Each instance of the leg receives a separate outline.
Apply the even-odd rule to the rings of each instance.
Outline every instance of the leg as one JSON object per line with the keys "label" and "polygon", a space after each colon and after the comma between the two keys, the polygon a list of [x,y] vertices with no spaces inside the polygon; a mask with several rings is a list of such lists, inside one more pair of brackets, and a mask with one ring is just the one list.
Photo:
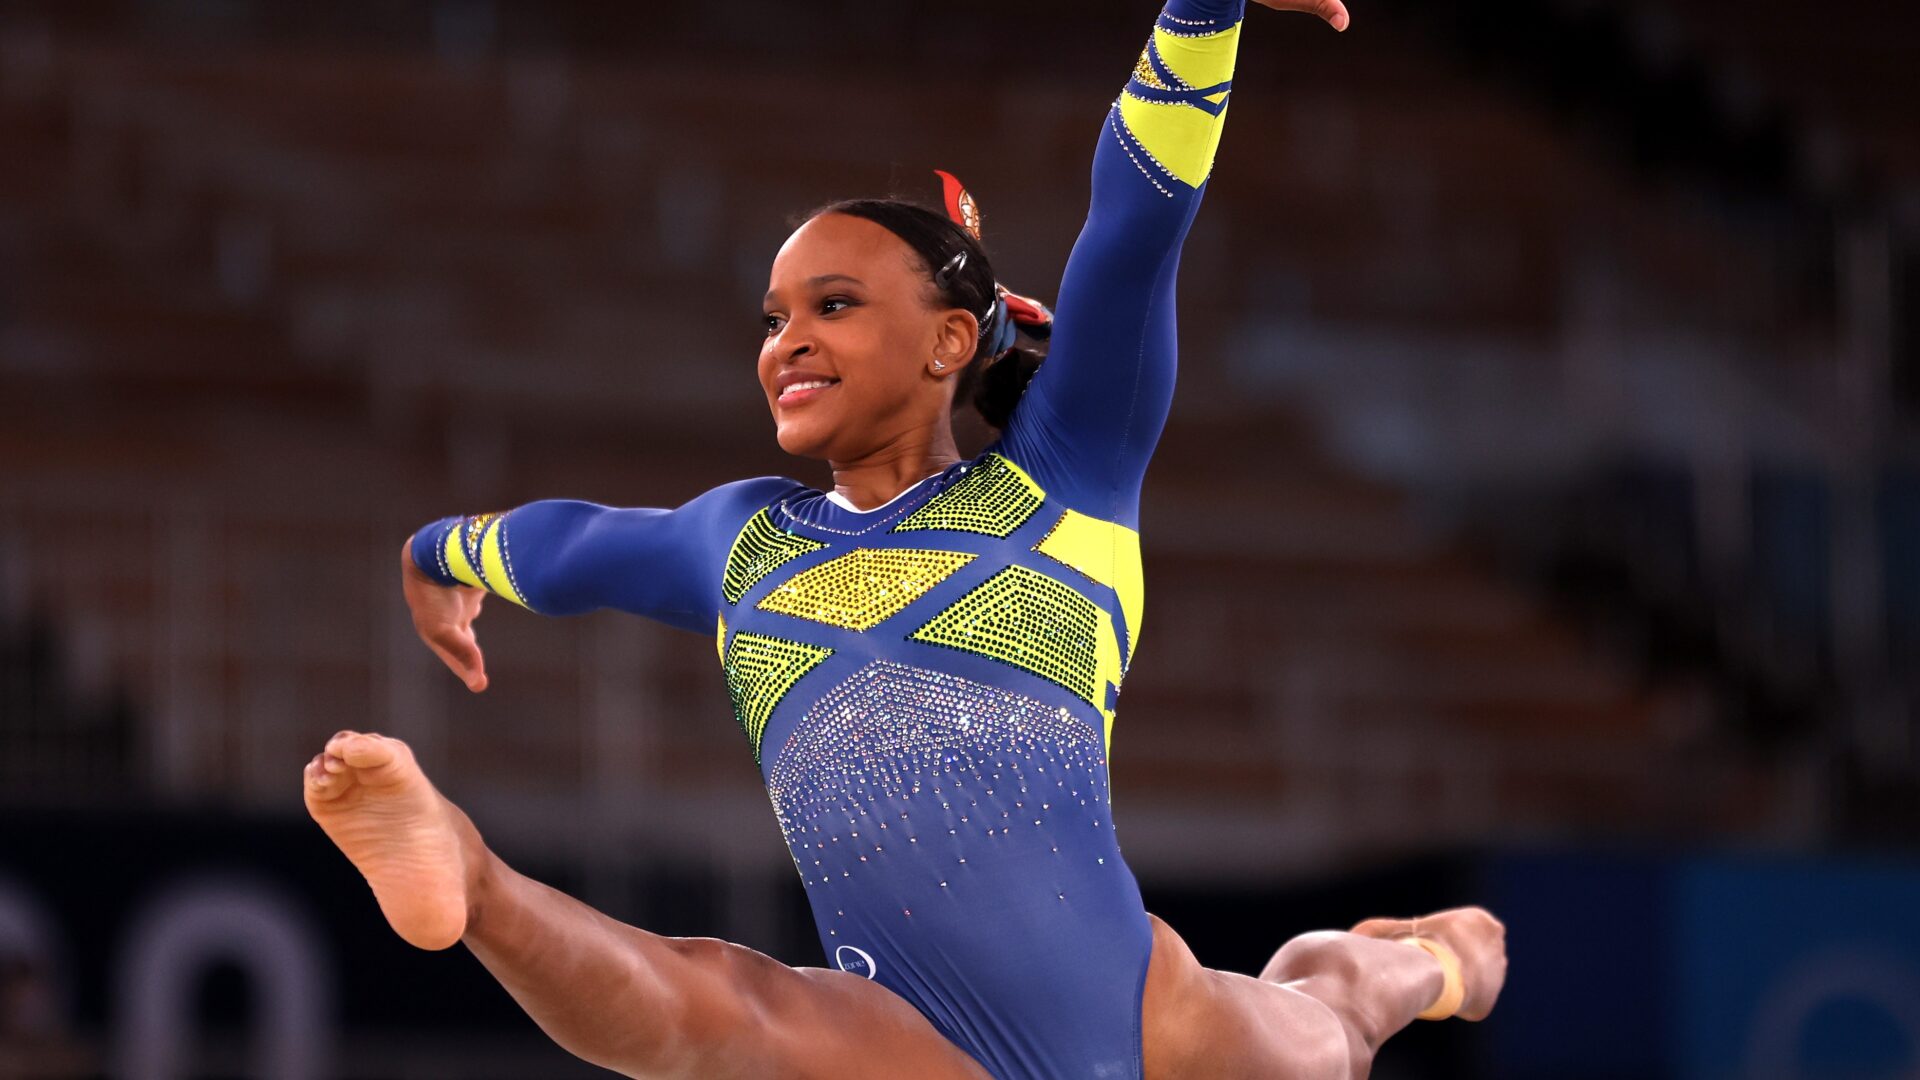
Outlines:
{"label": "leg", "polygon": [[1409,920],[1372,919],[1361,922],[1349,933],[1326,931],[1296,936],[1277,952],[1260,976],[1262,982],[1285,989],[1295,989],[1322,1002],[1339,1020],[1355,1076],[1365,1076],[1384,1041],[1407,1026],[1439,998],[1445,980],[1439,963],[1432,955],[1392,939],[1419,935],[1446,944],[1458,956],[1467,995],[1455,1014],[1464,1019],[1480,1020],[1489,1013],[1504,983],[1506,968],[1504,926],[1482,908],[1461,908]]}
{"label": "leg", "polygon": [[1180,1080],[1187,1077],[1288,1075],[1339,1080],[1366,1076],[1382,1042],[1405,1027],[1438,998],[1444,982],[1440,964],[1429,953],[1389,939],[1415,933],[1448,944],[1460,957],[1468,995],[1457,1015],[1480,1020],[1491,1010],[1505,977],[1504,928],[1483,910],[1469,907],[1409,921],[1367,920],[1348,933],[1325,931],[1300,935],[1281,947],[1258,979],[1201,968],[1174,932],[1158,920],[1144,1012],[1148,1080]]}
{"label": "leg", "polygon": [[1376,1054],[1386,1039],[1403,1029],[1440,996],[1444,983],[1440,963],[1428,953],[1388,940],[1351,933],[1322,931],[1299,935],[1285,944],[1262,971],[1260,982],[1286,990],[1295,990],[1322,1003],[1338,1022],[1351,1071],[1355,1077],[1367,1075]]}
{"label": "leg", "polygon": [[632,1076],[767,1077],[853,1076],[908,1066],[928,1078],[977,1080],[985,1074],[899,997],[863,979],[839,972],[789,968],[750,950],[709,939],[668,939],[626,926],[513,871],[487,849],[467,817],[434,790],[402,742],[343,731],[305,769],[305,794],[310,813],[366,878],[396,933],[421,948],[442,949],[462,940],[532,1017],[559,1045],[588,1061]]}
{"label": "leg", "polygon": [[1155,917],[1153,950],[1142,1007],[1144,1080],[1252,1080],[1282,1076],[1297,1080],[1347,1080],[1354,1075],[1349,1043],[1339,1018],[1326,1003],[1301,989],[1202,967],[1182,940],[1167,924]]}

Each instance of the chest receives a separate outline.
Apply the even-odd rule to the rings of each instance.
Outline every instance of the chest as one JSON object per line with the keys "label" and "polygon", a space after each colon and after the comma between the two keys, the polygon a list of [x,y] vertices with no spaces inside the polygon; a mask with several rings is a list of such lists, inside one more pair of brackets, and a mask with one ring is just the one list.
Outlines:
{"label": "chest", "polygon": [[1141,589],[1138,534],[1059,504],[1010,459],[989,453],[946,484],[865,519],[863,514],[820,512],[824,498],[777,503],[756,513],[735,536],[725,565],[716,620],[717,650],[737,716],[756,752],[775,713],[823,699],[837,685],[877,662],[993,679],[1027,692],[1037,685],[1085,703],[1110,725],[1118,689],[1139,632]]}

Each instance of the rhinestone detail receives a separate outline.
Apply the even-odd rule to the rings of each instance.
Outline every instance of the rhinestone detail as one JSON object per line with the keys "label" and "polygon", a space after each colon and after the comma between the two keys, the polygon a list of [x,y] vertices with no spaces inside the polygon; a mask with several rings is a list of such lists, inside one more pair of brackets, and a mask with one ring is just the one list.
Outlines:
{"label": "rhinestone detail", "polygon": [[1103,631],[1099,607],[1072,588],[1040,572],[1016,565],[995,574],[910,635],[911,639],[987,656],[1056,682],[1104,710],[1106,706],[1105,680],[1100,677],[1098,637]]}
{"label": "rhinestone detail", "polygon": [[726,651],[723,668],[737,719],[750,742],[756,762],[760,761],[762,740],[767,721],[786,693],[808,672],[832,655],[833,649],[739,630],[734,634]]}
{"label": "rhinestone detail", "polygon": [[898,532],[941,529],[972,532],[1005,538],[1022,525],[1044,502],[1045,492],[1024,470],[1003,455],[991,454],[976,469],[918,509],[891,531]]}
{"label": "rhinestone detail", "polygon": [[907,549],[859,549],[796,574],[770,591],[757,605],[760,609],[863,632],[893,616],[976,557],[972,554],[948,551]]}
{"label": "rhinestone detail", "polygon": [[728,604],[735,604],[755,584],[792,559],[825,548],[826,544],[775,527],[767,510],[763,508],[742,528],[730,550],[722,583],[722,594]]}

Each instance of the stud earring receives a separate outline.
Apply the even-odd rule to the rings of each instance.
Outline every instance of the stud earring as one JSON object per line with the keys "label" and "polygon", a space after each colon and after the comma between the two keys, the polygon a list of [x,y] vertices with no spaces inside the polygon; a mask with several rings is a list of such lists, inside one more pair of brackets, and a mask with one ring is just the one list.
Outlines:
{"label": "stud earring", "polygon": [[942,370],[946,367],[945,363],[936,359],[933,365],[936,370]]}

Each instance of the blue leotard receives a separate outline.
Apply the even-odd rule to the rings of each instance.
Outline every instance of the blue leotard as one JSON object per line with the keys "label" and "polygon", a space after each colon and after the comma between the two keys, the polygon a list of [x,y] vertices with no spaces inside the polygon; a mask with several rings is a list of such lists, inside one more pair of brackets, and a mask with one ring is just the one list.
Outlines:
{"label": "blue leotard", "polygon": [[994,1075],[1001,1078],[1138,1077],[1141,1071],[1141,1002],[1152,937],[1136,883],[1120,855],[1109,805],[1107,755],[1116,697],[1140,633],[1142,604],[1138,519],[1141,480],[1168,413],[1176,374],[1174,287],[1180,247],[1204,190],[1225,111],[1244,0],[1169,0],[1127,86],[1101,123],[1089,215],[1060,285],[1051,350],[1002,436],[976,459],[953,466],[870,513],[850,510],[792,479],[760,478],[719,486],[674,509],[615,509],[578,501],[540,501],[502,514],[444,519],[415,534],[414,560],[440,582],[481,586],[541,613],[567,614],[611,606],[715,637],[727,685],[808,896],[828,961],[897,991]]}

